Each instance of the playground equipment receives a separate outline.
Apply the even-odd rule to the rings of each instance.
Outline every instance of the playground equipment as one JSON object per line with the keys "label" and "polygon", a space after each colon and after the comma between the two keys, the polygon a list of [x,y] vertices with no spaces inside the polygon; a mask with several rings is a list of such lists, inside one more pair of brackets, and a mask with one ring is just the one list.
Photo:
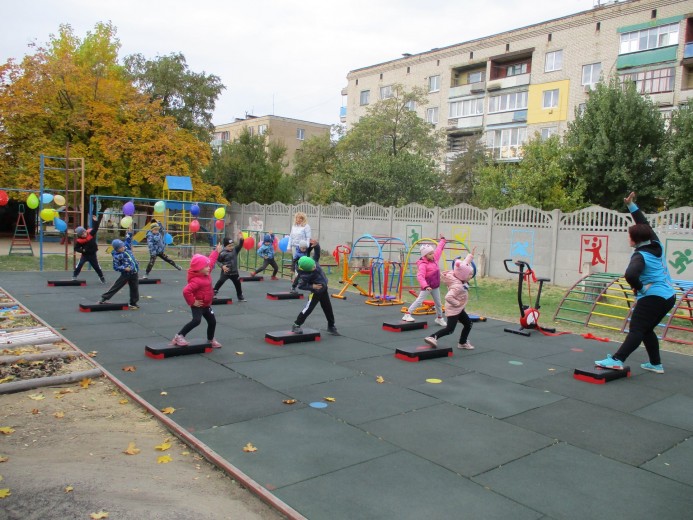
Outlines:
{"label": "playground equipment", "polygon": [[[527,262],[520,260],[504,259],[504,265],[507,272],[518,275],[518,287],[517,296],[520,315],[520,329],[505,328],[503,331],[529,337],[532,329],[540,330],[540,332],[555,333],[555,329],[551,328],[542,327],[538,324],[541,294],[544,282],[550,282],[549,278],[537,278],[535,273]],[[531,282],[538,282],[539,286],[533,308],[523,304],[523,286],[526,282],[528,290],[528,298],[530,305],[532,300],[531,289]],[[508,265],[512,263],[517,266],[517,270],[513,270]]]}
{"label": "playground equipment", "polygon": [[33,256],[33,249],[29,235],[28,228],[24,216],[24,205],[19,203],[18,215],[14,233],[8,254],[26,255]]}

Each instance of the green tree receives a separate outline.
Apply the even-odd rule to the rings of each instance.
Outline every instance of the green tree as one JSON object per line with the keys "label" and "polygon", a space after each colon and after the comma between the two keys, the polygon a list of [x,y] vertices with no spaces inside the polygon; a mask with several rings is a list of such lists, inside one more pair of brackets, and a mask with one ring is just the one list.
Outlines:
{"label": "green tree", "polygon": [[460,145],[461,151],[453,160],[450,165],[446,183],[453,199],[453,203],[470,203],[473,197],[474,189],[477,179],[477,172],[488,162],[486,150],[479,134],[466,136],[461,140]]}
{"label": "green tree", "polygon": [[693,107],[690,103],[681,106],[673,111],[669,129],[669,141],[667,161],[668,169],[665,185],[665,191],[667,206],[673,208],[684,206],[693,206]]}
{"label": "green tree", "polygon": [[294,180],[300,201],[309,201],[315,204],[324,204],[329,202],[332,194],[333,180],[336,158],[336,143],[329,134],[313,136],[305,140],[294,156]]}
{"label": "green tree", "polygon": [[590,94],[583,113],[576,112],[575,120],[569,123],[565,139],[568,149],[566,166],[585,183],[585,197],[588,202],[608,208],[622,210],[623,197],[633,190],[638,194],[638,199],[644,209],[655,209],[656,197],[662,193],[665,163],[663,159],[665,140],[664,122],[657,108],[649,98],[639,95],[633,82],[620,83],[619,79],[614,77],[606,84],[600,82]]}

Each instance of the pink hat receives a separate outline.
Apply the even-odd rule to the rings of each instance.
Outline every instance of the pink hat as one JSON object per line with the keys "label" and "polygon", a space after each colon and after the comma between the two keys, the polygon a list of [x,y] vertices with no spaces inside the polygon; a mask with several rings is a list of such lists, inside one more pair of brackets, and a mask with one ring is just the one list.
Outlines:
{"label": "pink hat", "polygon": [[428,255],[426,254],[432,253],[435,251],[435,247],[433,245],[429,244],[425,244],[420,247],[420,253],[422,257]]}
{"label": "pink hat", "polygon": [[465,263],[461,260],[456,260],[454,264],[454,276],[460,280],[464,282],[468,281],[472,278],[474,271],[472,266]]}
{"label": "pink hat", "polygon": [[190,270],[194,271],[198,271],[208,266],[209,266],[209,258],[203,255],[195,254],[192,258],[190,265]]}

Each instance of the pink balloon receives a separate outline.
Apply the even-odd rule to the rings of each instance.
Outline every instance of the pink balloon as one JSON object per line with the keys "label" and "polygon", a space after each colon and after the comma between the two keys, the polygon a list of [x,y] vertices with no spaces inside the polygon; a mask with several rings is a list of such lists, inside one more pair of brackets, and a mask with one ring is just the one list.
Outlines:
{"label": "pink balloon", "polygon": [[254,248],[254,246],[255,242],[253,237],[249,237],[244,240],[243,244],[243,248],[247,250],[250,250]]}
{"label": "pink balloon", "polygon": [[218,230],[222,230],[224,227],[224,220],[217,220],[215,223],[215,228]]}
{"label": "pink balloon", "polygon": [[200,224],[198,220],[194,219],[196,220],[192,220],[189,224],[189,228],[190,232],[194,233],[198,232],[200,228]]}

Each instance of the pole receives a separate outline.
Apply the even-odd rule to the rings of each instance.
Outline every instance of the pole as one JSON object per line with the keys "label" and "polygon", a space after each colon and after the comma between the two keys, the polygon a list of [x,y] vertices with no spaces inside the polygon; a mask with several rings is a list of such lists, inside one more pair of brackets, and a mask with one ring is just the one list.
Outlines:
{"label": "pole", "polygon": [[[39,241],[40,263],[39,267],[41,272],[43,271],[43,226],[40,220],[40,215],[43,208],[43,201],[44,179],[44,156],[42,153],[40,156],[40,179],[39,202]],[[34,220],[36,223],[36,219],[34,216]]]}

